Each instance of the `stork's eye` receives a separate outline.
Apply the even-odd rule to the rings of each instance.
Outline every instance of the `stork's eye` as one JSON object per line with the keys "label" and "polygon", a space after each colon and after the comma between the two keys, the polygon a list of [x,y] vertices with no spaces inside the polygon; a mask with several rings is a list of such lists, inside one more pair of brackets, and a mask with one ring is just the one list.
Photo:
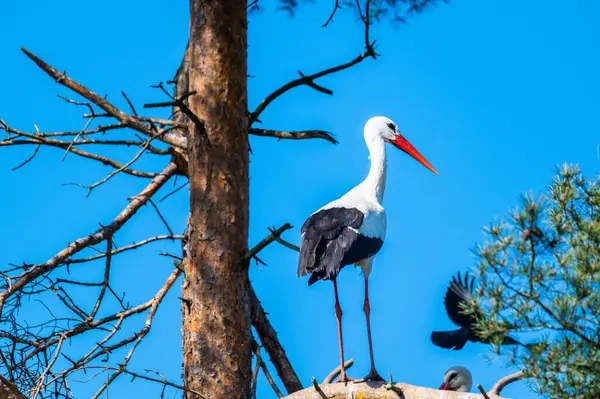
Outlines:
{"label": "stork's eye", "polygon": [[395,132],[396,130],[396,126],[395,124],[390,122],[391,123],[387,123],[387,125],[391,130]]}
{"label": "stork's eye", "polygon": [[450,374],[448,378],[448,382],[450,382],[456,378],[458,374],[459,373],[454,373]]}

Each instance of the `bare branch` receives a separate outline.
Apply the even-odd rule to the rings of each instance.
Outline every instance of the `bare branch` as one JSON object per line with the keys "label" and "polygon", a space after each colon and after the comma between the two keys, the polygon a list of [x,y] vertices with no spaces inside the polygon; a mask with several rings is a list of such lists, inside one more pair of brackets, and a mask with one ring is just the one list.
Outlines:
{"label": "bare branch", "polygon": [[[338,366],[328,374],[322,382],[321,385],[327,384],[331,384],[341,372],[341,366]],[[346,370],[353,366],[354,362],[354,358],[352,358],[344,362],[344,367]]]}
{"label": "bare branch", "polygon": [[[281,399],[283,395],[277,386],[270,373],[265,363],[262,359],[260,352],[260,347],[257,342],[253,338],[252,343],[252,349],[255,354],[256,358],[256,368],[255,373],[257,374],[258,368],[259,367],[262,369],[266,379],[275,393]],[[257,376],[253,375],[253,394],[255,397]]]}
{"label": "bare branch", "polygon": [[126,164],[107,175],[105,178],[89,186],[86,186],[88,192],[87,196],[89,196],[93,189],[105,183],[120,172],[121,172],[128,168],[139,159],[148,148],[152,140],[158,136],[154,135],[146,140],[143,145],[133,158]]}
{"label": "bare branch", "polygon": [[284,225],[277,229],[271,229],[271,234],[263,239],[256,245],[247,252],[240,260],[240,264],[245,264],[267,246],[274,241],[285,231],[293,227],[289,223],[285,223]]}
{"label": "bare branch", "polygon": [[253,325],[263,346],[269,355],[270,359],[274,366],[280,379],[283,383],[288,393],[289,394],[303,389],[302,385],[287,356],[283,347],[277,338],[277,334],[267,317],[267,316],[253,288],[250,285],[250,302]]}
{"label": "bare branch", "polygon": [[477,388],[478,388],[482,395],[485,399],[490,399],[489,395],[487,393],[484,388],[483,388],[481,384],[477,384]]}
{"label": "bare branch", "polygon": [[[66,74],[60,72],[23,47],[22,51],[44,71],[58,83],[72,90],[93,103],[104,111],[129,127],[142,133],[149,136],[157,134],[152,127],[143,123],[139,118],[133,117],[121,111],[105,99],[82,85],[66,76]],[[171,132],[161,135],[160,139],[165,142],[172,145],[183,149],[187,148],[186,138]]]}
{"label": "bare branch", "polygon": [[295,140],[310,139],[317,139],[317,138],[326,140],[334,144],[338,143],[336,139],[329,133],[325,131],[321,130],[293,131],[282,131],[266,129],[250,128],[249,133],[253,135],[265,137],[273,137],[281,139],[291,139]]}
{"label": "bare branch", "polygon": [[[0,147],[4,146],[32,144],[37,145],[43,144],[52,147],[67,149],[71,146],[71,143],[65,141],[55,140],[17,130],[12,128],[5,129],[5,130],[15,134],[29,138],[30,140],[15,140],[12,138],[0,142]],[[98,161],[105,165],[110,166],[124,173],[138,177],[153,178],[157,176],[155,173],[143,172],[130,169],[111,159],[103,156],[87,152],[74,148],[70,148],[69,152],[82,157]],[[92,144],[104,144],[97,141],[89,143]],[[85,143],[86,142],[78,142],[77,145]]]}
{"label": "bare branch", "polygon": [[[181,270],[177,267],[169,277],[166,282],[153,299],[146,320],[144,327],[138,335],[135,343],[128,353],[124,360],[120,363],[120,367],[113,373],[91,399],[97,399],[119,375],[123,374],[136,349],[151,329],[152,322],[158,308],[163,299],[173,284],[181,274]],[[205,396],[200,395],[201,399]]]}
{"label": "bare branch", "polygon": [[259,117],[266,108],[276,99],[290,90],[298,86],[314,84],[314,80],[349,68],[359,63],[368,57],[374,52],[371,47],[364,52],[360,54],[349,62],[323,70],[314,74],[303,76],[288,83],[282,86],[266,97],[250,115],[249,120],[249,125],[251,125],[258,120]]}
{"label": "bare branch", "polygon": [[161,220],[167,229],[170,235],[170,236],[174,236],[173,230],[171,228],[165,218],[164,218],[156,204],[150,199],[149,198],[149,202],[154,209]]}
{"label": "bare branch", "polygon": [[311,75],[305,75],[300,71],[298,71],[301,77],[285,84],[267,96],[249,116],[249,126],[253,125],[268,106],[277,98],[293,88],[304,85],[311,87],[316,90],[328,94],[332,94],[332,91],[316,84],[314,81],[319,78],[347,69],[361,62],[368,57],[375,58],[376,55],[374,46],[375,42],[370,42],[369,36],[370,26],[368,13],[371,0],[367,0],[366,9],[367,7],[367,13],[366,17],[361,14],[361,18],[365,26],[365,51],[350,61],[340,65],[326,69]]}
{"label": "bare branch", "polygon": [[110,274],[110,270],[112,257],[113,237],[112,235],[109,235],[106,240],[107,249],[106,252],[106,260],[104,276],[102,287],[100,293],[93,310],[89,317],[90,320],[94,319],[100,307],[105,294],[107,288],[109,284]]}
{"label": "bare branch", "polygon": [[107,237],[113,234],[123,226],[177,171],[177,166],[173,163],[169,163],[167,167],[151,181],[149,185],[139,194],[133,198],[124,210],[109,224],[101,228],[94,233],[79,239],[72,243],[52,258],[42,264],[34,266],[22,275],[15,283],[8,286],[0,295],[0,311],[2,308],[5,300],[31,282],[45,273],[54,269],[64,263],[69,258],[84,249],[107,239]]}
{"label": "bare branch", "polygon": [[501,392],[507,385],[525,378],[525,374],[523,370],[519,371],[511,374],[504,377],[494,384],[489,393],[495,395],[499,396]]}
{"label": "bare branch", "polygon": [[16,171],[17,170],[24,166],[32,160],[34,159],[34,158],[37,154],[40,148],[41,144],[38,144],[35,149],[32,155],[23,162],[12,169],[12,171]]}
{"label": "bare branch", "polygon": [[[110,255],[115,255],[125,251],[135,249],[152,242],[160,240],[167,240],[182,239],[184,235],[161,235],[152,237],[139,242],[118,248],[112,251]],[[65,264],[74,264],[86,262],[91,261],[102,258],[108,255],[104,253],[97,255],[91,257],[78,259],[68,259],[63,262]],[[57,279],[57,281],[64,281],[66,280]]]}
{"label": "bare branch", "polygon": [[182,189],[189,185],[189,180],[186,181],[186,182],[176,189],[167,194],[158,201],[161,202],[162,202]]}
{"label": "bare branch", "polygon": [[185,104],[185,100],[191,96],[197,93],[193,91],[180,96],[172,101],[158,103],[144,104],[144,108],[149,108],[172,107],[178,107],[196,126],[200,131],[204,132],[205,128],[204,123],[198,116],[193,113],[189,107]]}
{"label": "bare branch", "polygon": [[323,27],[327,27],[327,25],[331,22],[333,22],[333,18],[336,13],[338,9],[341,9],[341,7],[339,4],[339,0],[335,0],[335,3],[334,8],[326,22],[321,26]]}

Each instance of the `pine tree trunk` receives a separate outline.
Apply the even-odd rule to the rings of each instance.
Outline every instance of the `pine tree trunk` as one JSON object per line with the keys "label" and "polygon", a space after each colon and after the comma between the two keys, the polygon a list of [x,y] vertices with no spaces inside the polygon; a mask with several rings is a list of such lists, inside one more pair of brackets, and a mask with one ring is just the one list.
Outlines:
{"label": "pine tree trunk", "polygon": [[[251,362],[251,325],[249,299],[249,284],[246,267],[237,261],[246,252],[249,221],[249,172],[247,124],[247,17],[246,2],[241,0],[190,0],[190,65],[189,90],[197,92],[189,100],[189,107],[204,123],[204,128],[191,126],[188,152],[190,189],[190,207],[188,259],[183,287],[183,326],[184,382],[186,388],[210,398],[250,398]],[[187,398],[199,396],[187,393]]]}

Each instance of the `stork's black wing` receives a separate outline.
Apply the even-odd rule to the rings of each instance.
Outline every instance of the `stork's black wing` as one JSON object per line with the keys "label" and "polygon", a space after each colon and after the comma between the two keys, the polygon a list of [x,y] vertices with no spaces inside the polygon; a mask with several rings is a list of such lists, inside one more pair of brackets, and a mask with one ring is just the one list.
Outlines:
{"label": "stork's black wing", "polygon": [[[357,262],[376,253],[377,253],[383,241],[362,237],[357,231],[363,223],[364,214],[356,208],[347,208],[336,207],[321,210],[310,216],[303,225],[301,230],[302,234],[298,271],[298,276],[303,276],[312,272],[308,285],[312,284],[318,280],[335,278],[343,266]],[[360,243],[361,251],[357,251],[356,243]]]}
{"label": "stork's black wing", "polygon": [[463,314],[463,308],[460,304],[466,305],[471,300],[472,296],[474,281],[473,277],[470,278],[467,272],[463,281],[459,272],[458,275],[454,276],[447,290],[444,300],[446,311],[452,322],[461,327],[470,328],[475,319],[471,316]]}

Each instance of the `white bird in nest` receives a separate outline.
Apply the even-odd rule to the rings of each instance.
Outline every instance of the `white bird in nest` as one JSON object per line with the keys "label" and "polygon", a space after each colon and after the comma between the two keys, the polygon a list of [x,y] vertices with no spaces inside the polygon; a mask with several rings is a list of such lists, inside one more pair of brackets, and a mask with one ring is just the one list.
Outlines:
{"label": "white bird in nest", "polygon": [[442,383],[438,390],[454,391],[457,392],[470,392],[472,385],[472,376],[470,372],[467,368],[460,366],[454,366],[448,369],[444,375]]}

